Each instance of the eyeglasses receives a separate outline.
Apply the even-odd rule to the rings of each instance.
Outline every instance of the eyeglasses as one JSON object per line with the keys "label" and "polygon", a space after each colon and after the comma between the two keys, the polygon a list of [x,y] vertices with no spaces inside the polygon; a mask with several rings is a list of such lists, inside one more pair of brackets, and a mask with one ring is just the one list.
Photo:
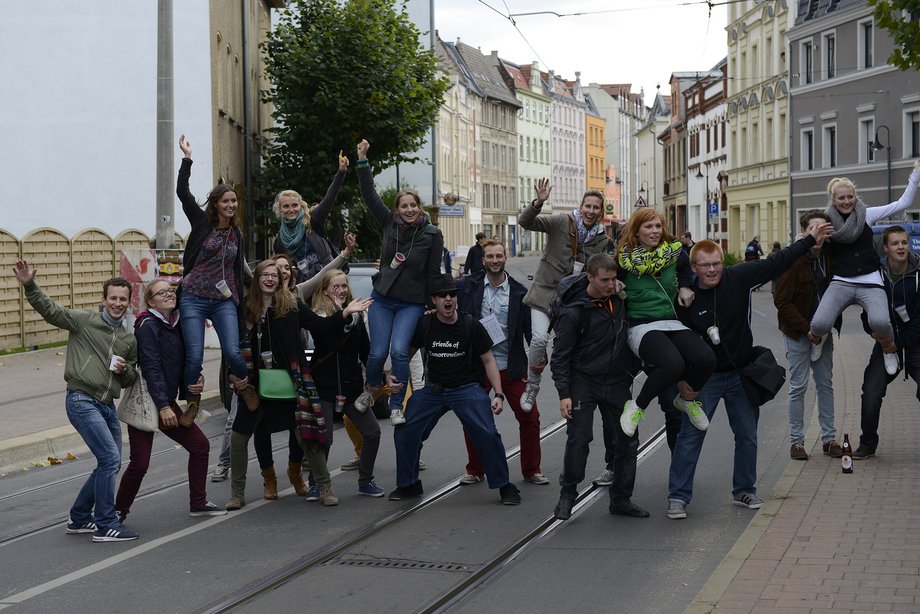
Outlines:
{"label": "eyeglasses", "polygon": [[433,295],[438,298],[456,297],[458,293],[455,289],[450,291],[440,292],[434,292]]}
{"label": "eyeglasses", "polygon": [[278,274],[270,273],[262,273],[261,275],[260,273],[260,278],[275,279],[279,279],[279,275]]}
{"label": "eyeglasses", "polygon": [[172,288],[168,288],[154,293],[153,292],[153,296],[163,298],[169,295],[176,295],[176,290]]}
{"label": "eyeglasses", "polygon": [[710,263],[696,263],[696,267],[703,270],[714,270],[722,268],[723,264],[722,262],[714,262]]}

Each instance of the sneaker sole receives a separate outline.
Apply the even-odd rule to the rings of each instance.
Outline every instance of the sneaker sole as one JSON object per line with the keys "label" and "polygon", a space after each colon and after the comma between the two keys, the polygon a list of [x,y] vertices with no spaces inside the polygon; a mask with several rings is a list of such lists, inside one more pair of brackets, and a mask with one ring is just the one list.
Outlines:
{"label": "sneaker sole", "polygon": [[515,506],[520,505],[521,501],[519,500],[511,500],[505,501],[507,500],[502,500],[502,504],[508,506]]}
{"label": "sneaker sole", "polygon": [[686,519],[687,517],[686,511],[682,513],[677,513],[673,514],[668,512],[667,517],[670,519],[676,520],[681,519]]}
{"label": "sneaker sole", "polygon": [[95,533],[95,529],[65,529],[65,534],[78,534]]}
{"label": "sneaker sole", "polygon": [[195,517],[218,516],[227,515],[228,510],[224,509],[219,509],[217,510],[190,512],[189,515],[191,517]]}
{"label": "sneaker sole", "polygon": [[385,493],[384,492],[376,493],[368,493],[360,491],[359,490],[359,495],[371,497],[375,498],[379,498],[383,497]]}
{"label": "sneaker sole", "polygon": [[733,500],[733,504],[737,506],[742,507],[749,509],[759,509],[762,505],[762,503],[750,504],[745,503],[737,500]]}
{"label": "sneaker sole", "polygon": [[854,460],[865,460],[867,459],[875,456],[875,453],[871,453],[864,456],[857,456],[853,455],[850,457]]}
{"label": "sneaker sole", "polygon": [[116,542],[120,542],[137,540],[140,536],[126,537],[98,537],[94,536],[92,539],[92,542],[97,543]]}

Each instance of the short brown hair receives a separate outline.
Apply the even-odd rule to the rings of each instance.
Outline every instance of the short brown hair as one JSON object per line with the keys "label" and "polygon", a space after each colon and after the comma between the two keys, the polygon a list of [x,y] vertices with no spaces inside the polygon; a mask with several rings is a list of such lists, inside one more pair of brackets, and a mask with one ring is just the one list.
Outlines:
{"label": "short brown hair", "polygon": [[800,228],[805,229],[808,227],[808,222],[812,219],[818,218],[823,219],[826,223],[831,221],[828,215],[823,210],[817,209],[813,209],[804,212],[800,217]]}
{"label": "short brown hair", "polygon": [[910,236],[910,233],[903,227],[899,225],[895,225],[887,228],[883,231],[882,236],[882,240],[883,244],[887,244],[889,236],[892,234],[898,234],[902,233]]}
{"label": "short brown hair", "polygon": [[690,259],[692,264],[696,265],[696,257],[698,253],[717,254],[724,261],[724,252],[719,244],[711,240],[705,239],[695,243],[690,252]]}
{"label": "short brown hair", "polygon": [[618,266],[616,260],[612,255],[602,253],[593,255],[589,258],[585,266],[587,273],[591,275],[592,277],[597,275],[600,270],[617,270]]}
{"label": "short brown hair", "polygon": [[494,239],[489,239],[484,242],[482,246],[484,251],[486,247],[499,246],[503,247],[503,253],[507,253],[505,246],[500,240]]}
{"label": "short brown hair", "polygon": [[131,299],[133,291],[132,286],[129,281],[121,277],[113,277],[104,282],[103,287],[103,299],[108,299],[108,291],[110,287],[126,287],[129,291],[129,300]]}

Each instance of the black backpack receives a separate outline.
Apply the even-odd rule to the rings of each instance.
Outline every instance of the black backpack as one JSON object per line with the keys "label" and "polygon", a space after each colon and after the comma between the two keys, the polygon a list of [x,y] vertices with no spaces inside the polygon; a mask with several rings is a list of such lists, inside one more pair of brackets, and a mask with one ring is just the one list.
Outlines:
{"label": "black backpack", "polygon": [[[581,280],[582,276],[586,277],[585,272],[577,275],[569,276],[563,279],[557,287],[556,292],[550,302],[548,309],[548,313],[550,322],[548,332],[553,332],[564,308],[573,303],[566,299],[566,295],[571,288]],[[579,337],[585,336],[589,328],[590,310],[586,309],[581,309],[579,313],[579,323],[576,331]]]}

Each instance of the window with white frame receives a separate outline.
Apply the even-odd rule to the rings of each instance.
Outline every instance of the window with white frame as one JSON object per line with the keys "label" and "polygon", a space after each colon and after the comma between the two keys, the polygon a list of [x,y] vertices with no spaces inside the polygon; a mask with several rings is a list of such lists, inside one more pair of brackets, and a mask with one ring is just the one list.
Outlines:
{"label": "window with white frame", "polygon": [[806,171],[814,169],[814,133],[813,129],[807,129],[801,131],[801,157],[800,170]]}
{"label": "window with white frame", "polygon": [[873,55],[874,35],[874,27],[872,19],[857,22],[857,53],[859,54],[857,60],[857,65],[859,69],[865,69],[873,67],[874,63]]}
{"label": "window with white frame", "polygon": [[826,79],[831,79],[835,77],[836,73],[836,41],[835,32],[827,33],[822,36],[823,41],[823,52],[822,54],[823,64],[822,68]]}
{"label": "window with white frame", "polygon": [[909,152],[909,157],[914,159],[920,157],[920,110],[914,109],[905,112],[904,128],[905,130],[903,151]]}
{"label": "window with white frame", "polygon": [[822,127],[822,168],[833,168],[837,166],[837,143],[836,124],[828,125]]}
{"label": "window with white frame", "polygon": [[813,80],[813,44],[810,40],[800,42],[800,84],[810,84]]}
{"label": "window with white frame", "polygon": [[874,122],[874,118],[859,119],[858,148],[859,163],[865,163],[874,161],[875,153],[871,148],[871,145],[874,141],[875,137],[874,133],[875,129]]}

